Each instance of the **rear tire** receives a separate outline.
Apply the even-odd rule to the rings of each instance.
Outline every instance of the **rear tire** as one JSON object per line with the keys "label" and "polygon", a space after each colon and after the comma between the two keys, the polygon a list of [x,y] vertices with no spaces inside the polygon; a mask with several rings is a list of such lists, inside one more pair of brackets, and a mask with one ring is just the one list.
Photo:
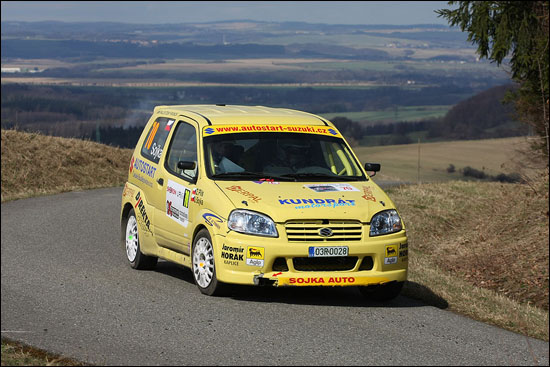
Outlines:
{"label": "rear tire", "polygon": [[404,282],[390,282],[385,284],[373,286],[359,286],[360,291],[364,297],[370,300],[381,302],[387,302],[391,300],[396,298],[400,293],[403,287]]}
{"label": "rear tire", "polygon": [[201,293],[211,296],[217,296],[224,295],[228,289],[227,285],[217,280],[214,256],[214,250],[211,238],[208,230],[202,229],[197,234],[193,243],[192,256],[192,270],[195,282]]}
{"label": "rear tire", "polygon": [[150,270],[155,268],[158,260],[158,257],[144,255],[141,251],[140,247],[139,230],[135,211],[131,209],[126,220],[123,224],[123,244],[125,247],[127,259],[132,268],[140,270]]}

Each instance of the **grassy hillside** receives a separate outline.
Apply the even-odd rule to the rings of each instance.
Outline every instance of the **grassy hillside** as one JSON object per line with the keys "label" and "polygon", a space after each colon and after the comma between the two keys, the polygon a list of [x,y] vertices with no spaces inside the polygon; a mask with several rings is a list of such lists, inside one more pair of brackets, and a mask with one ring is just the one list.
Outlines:
{"label": "grassy hillside", "polygon": [[420,288],[427,287],[440,299],[434,304],[439,305],[442,298],[450,309],[476,319],[525,334],[548,340],[549,255],[548,224],[548,176],[547,172],[527,184],[507,184],[492,182],[467,182],[461,181],[405,186],[387,191],[399,210],[406,226],[411,250],[408,295],[416,298]]}
{"label": "grassy hillside", "polygon": [[[447,182],[405,186],[389,189],[388,193],[396,204],[406,224],[409,238],[410,257],[409,280],[404,289],[404,294],[436,306],[527,335],[548,340],[549,255],[548,250],[548,170],[531,171],[526,184],[507,184],[491,182],[460,181],[444,171],[450,162],[459,167],[467,165],[500,173],[502,163],[510,162],[508,156],[519,141],[512,139],[500,140],[425,144],[421,146],[422,169],[444,178]],[[126,180],[131,151],[79,140],[58,138],[19,132],[2,130],[2,201],[51,193],[100,187],[121,186]],[[405,146],[392,146],[356,149],[362,161],[382,162],[382,173],[375,178],[416,182],[417,145]]]}
{"label": "grassy hillside", "polygon": [[40,195],[95,188],[118,186],[123,185],[127,178],[129,164],[133,150],[110,147],[93,142],[74,139],[68,139],[48,136],[32,133],[25,133],[12,130],[1,130],[1,200],[4,201]]}

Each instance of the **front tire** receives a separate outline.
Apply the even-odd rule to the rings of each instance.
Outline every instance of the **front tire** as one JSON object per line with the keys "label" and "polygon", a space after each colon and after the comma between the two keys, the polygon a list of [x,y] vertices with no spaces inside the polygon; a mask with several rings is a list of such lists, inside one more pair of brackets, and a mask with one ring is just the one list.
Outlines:
{"label": "front tire", "polygon": [[125,235],[123,239],[123,243],[125,247],[127,259],[132,268],[140,270],[150,270],[155,268],[158,260],[158,257],[144,255],[141,251],[140,246],[138,225],[135,211],[131,209],[125,222],[123,225],[123,230]]}
{"label": "front tire", "polygon": [[211,238],[208,230],[202,229],[197,234],[193,243],[192,258],[192,269],[195,282],[201,292],[202,293],[211,296],[216,296],[223,295],[227,289],[227,285],[217,280],[214,257],[214,250]]}
{"label": "front tire", "polygon": [[394,282],[389,283],[375,286],[359,286],[360,291],[364,297],[370,300],[381,302],[387,302],[397,297],[400,293],[403,287],[404,282]]}

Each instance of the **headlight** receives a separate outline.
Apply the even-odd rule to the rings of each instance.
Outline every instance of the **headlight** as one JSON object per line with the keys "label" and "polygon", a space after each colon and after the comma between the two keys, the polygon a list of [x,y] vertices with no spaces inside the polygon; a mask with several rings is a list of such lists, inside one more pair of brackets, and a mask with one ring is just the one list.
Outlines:
{"label": "headlight", "polygon": [[278,233],[276,229],[275,224],[272,219],[262,214],[246,210],[234,210],[230,215],[228,221],[228,228],[231,230],[242,233],[263,236],[278,237]]}
{"label": "headlight", "polygon": [[375,215],[373,217],[370,224],[370,237],[375,236],[398,232],[402,229],[402,223],[400,218],[396,210],[387,210],[378,213]]}

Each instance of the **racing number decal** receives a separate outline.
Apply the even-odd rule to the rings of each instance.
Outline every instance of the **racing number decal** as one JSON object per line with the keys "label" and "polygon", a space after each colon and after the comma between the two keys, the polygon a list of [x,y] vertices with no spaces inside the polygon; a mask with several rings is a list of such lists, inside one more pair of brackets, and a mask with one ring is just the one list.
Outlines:
{"label": "racing number decal", "polygon": [[189,208],[189,204],[190,194],[191,191],[189,189],[185,189],[185,195],[184,193],[183,203],[182,203],[185,208]]}

